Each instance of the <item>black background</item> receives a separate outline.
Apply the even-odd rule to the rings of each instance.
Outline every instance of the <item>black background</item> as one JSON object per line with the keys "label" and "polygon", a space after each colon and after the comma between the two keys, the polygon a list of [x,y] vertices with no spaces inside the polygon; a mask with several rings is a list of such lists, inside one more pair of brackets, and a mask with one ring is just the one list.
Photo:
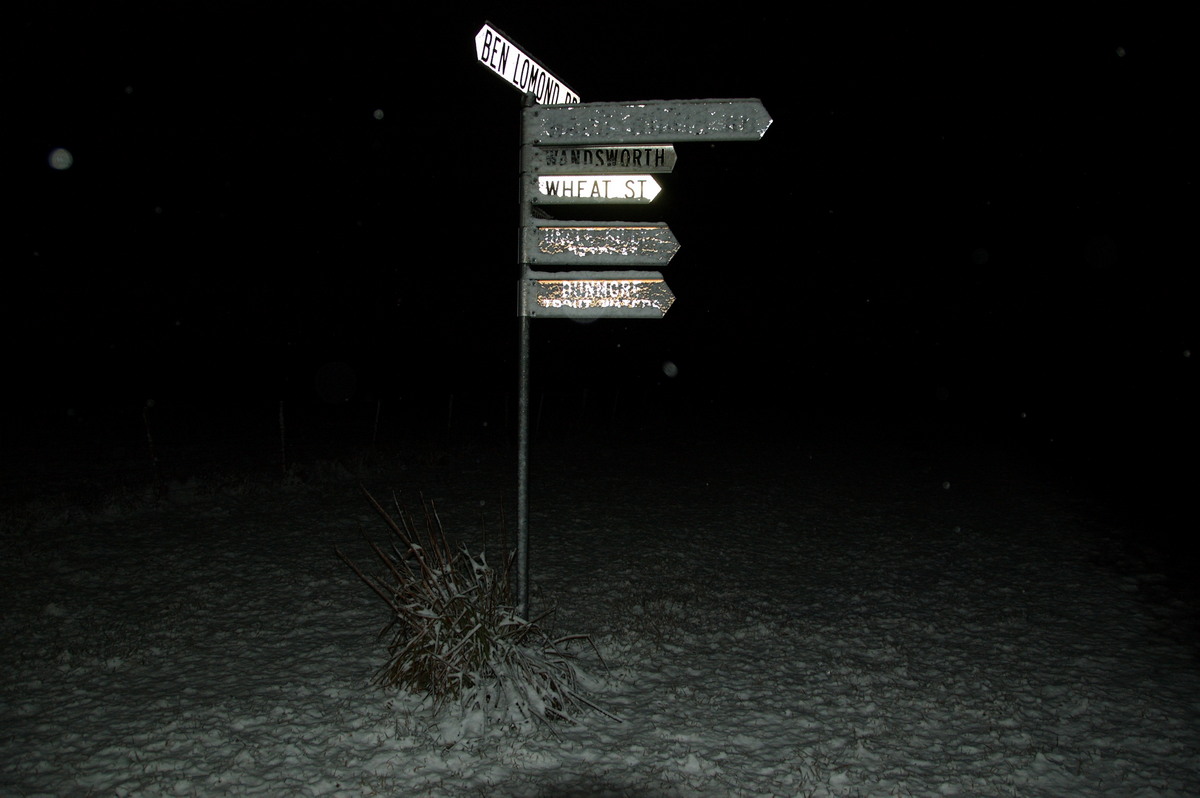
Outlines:
{"label": "black background", "polygon": [[[224,4],[171,2],[152,5],[24,3],[6,37],[6,217],[4,242],[5,432],[11,442],[138,431],[147,401],[203,431],[209,419],[266,418],[280,401],[333,419],[403,402],[416,426],[455,412],[457,424],[510,428],[516,380],[516,180],[520,94],[474,60],[474,35],[488,19],[590,101],[759,97],[775,121],[760,143],[677,143],[678,163],[653,206],[628,212],[669,222],[683,249],[663,271],[678,300],[663,321],[534,322],[535,395],[573,396],[581,408],[562,429],[635,435],[672,423],[685,432],[743,425],[802,432],[829,423],[915,435],[990,436],[1091,466],[1098,479],[1133,490],[1137,503],[1190,512],[1196,443],[1195,196],[1194,52],[1167,18],[1145,26],[1126,17],[1055,20],[982,12],[926,19],[741,8],[715,13],[644,7],[406,10],[389,3]],[[55,147],[72,153],[70,169],[51,168]]]}

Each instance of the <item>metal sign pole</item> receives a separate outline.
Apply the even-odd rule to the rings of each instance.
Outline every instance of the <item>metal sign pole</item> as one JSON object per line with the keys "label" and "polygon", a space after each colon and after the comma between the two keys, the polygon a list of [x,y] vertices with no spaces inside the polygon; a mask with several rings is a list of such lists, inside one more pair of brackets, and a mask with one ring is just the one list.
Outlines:
{"label": "metal sign pole", "polygon": [[519,322],[519,339],[520,351],[518,409],[518,471],[517,524],[517,616],[528,619],[528,470],[529,402],[530,318],[522,313]]}
{"label": "metal sign pole", "polygon": [[[526,114],[522,113],[519,180],[520,230],[518,241],[519,276],[518,281],[519,334],[518,438],[517,553],[517,617],[529,618],[528,532],[529,410],[530,388],[530,317],[527,303],[526,276],[529,271],[529,260],[524,230],[530,224],[531,208],[528,200],[527,183],[531,178],[532,143],[528,135]],[[522,106],[529,107],[537,103],[534,92],[527,92]]]}

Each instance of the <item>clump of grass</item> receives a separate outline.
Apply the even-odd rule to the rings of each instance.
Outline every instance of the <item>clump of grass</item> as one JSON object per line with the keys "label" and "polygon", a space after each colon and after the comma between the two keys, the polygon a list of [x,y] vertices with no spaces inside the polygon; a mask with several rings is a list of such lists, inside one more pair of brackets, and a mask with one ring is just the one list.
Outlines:
{"label": "clump of grass", "polygon": [[473,555],[463,546],[451,547],[433,504],[422,501],[424,518],[422,528],[396,502],[395,513],[389,513],[367,492],[368,499],[392,532],[390,545],[369,544],[384,568],[382,575],[369,575],[339,551],[339,555],[389,607],[392,618],[379,634],[387,639],[388,659],[375,678],[379,684],[432,696],[439,707],[453,701],[465,712],[479,714],[488,720],[522,724],[530,721],[575,720],[578,713],[589,708],[613,718],[581,694],[580,673],[566,649],[568,642],[590,639],[577,634],[551,640],[539,624],[541,618],[530,620],[517,616],[510,577],[514,556],[510,552],[499,569],[487,563],[486,554]]}

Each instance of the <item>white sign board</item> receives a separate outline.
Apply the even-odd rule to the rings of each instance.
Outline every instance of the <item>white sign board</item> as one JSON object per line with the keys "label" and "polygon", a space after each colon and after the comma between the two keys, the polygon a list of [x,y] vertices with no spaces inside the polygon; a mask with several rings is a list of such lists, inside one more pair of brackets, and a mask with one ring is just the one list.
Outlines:
{"label": "white sign board", "polygon": [[524,93],[532,92],[538,104],[580,103],[579,95],[568,87],[541,64],[519,48],[511,39],[486,22],[475,37],[475,47],[477,60]]}
{"label": "white sign board", "polygon": [[533,199],[538,204],[559,204],[596,202],[627,203],[649,203],[661,192],[661,185],[649,174],[631,174],[607,176],[585,175],[538,175],[538,193]]}

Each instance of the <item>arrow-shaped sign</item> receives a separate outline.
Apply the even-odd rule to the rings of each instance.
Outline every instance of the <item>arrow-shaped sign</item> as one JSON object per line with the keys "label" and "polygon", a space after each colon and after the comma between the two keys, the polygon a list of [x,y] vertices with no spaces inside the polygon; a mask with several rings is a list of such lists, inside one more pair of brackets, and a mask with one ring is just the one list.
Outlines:
{"label": "arrow-shaped sign", "polygon": [[532,170],[539,174],[580,174],[626,172],[671,173],[677,158],[673,145],[654,145],[645,147],[635,146],[585,147],[543,147],[535,148],[532,155]]}
{"label": "arrow-shaped sign", "polygon": [[538,219],[530,226],[523,229],[525,249],[529,264],[548,266],[582,265],[641,266],[659,266],[667,264],[679,249],[680,245],[665,223],[555,221]]}
{"label": "arrow-shaped sign", "polygon": [[537,177],[538,191],[532,197],[533,202],[539,204],[610,203],[649,203],[660,193],[661,187],[650,174],[637,175],[616,175],[608,177],[583,175],[547,175]]}
{"label": "arrow-shaped sign", "polygon": [[518,47],[513,40],[486,22],[475,37],[475,47],[477,60],[522,92],[533,92],[537,103],[579,103],[579,95],[571,89],[540,63]]}
{"label": "arrow-shaped sign", "polygon": [[570,272],[560,273],[528,272],[522,283],[522,315],[534,317],[601,318],[662,318],[676,299],[659,272]]}
{"label": "arrow-shaped sign", "polygon": [[772,120],[758,99],[713,99],[705,100],[650,101],[642,103],[588,103],[552,106],[534,106],[524,109],[527,130],[531,131],[531,143],[544,147],[566,147],[610,143],[635,146],[646,144],[673,143],[680,139],[701,138],[711,141],[744,141],[761,139]]}

